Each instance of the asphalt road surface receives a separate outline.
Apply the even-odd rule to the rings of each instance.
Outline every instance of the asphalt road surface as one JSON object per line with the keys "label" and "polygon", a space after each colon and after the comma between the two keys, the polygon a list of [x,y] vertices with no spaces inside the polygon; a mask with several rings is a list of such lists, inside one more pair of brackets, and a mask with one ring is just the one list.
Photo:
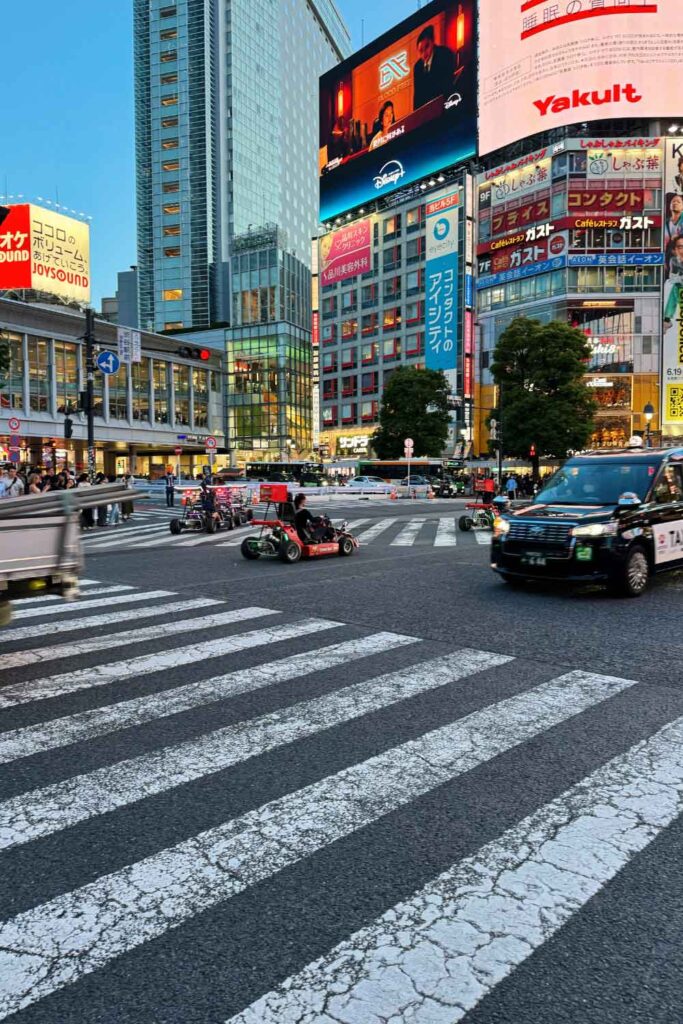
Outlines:
{"label": "asphalt road surface", "polygon": [[13,624],[0,635],[0,1020],[56,1024],[565,1024],[669,1024],[681,1020],[683,805],[683,574],[664,576],[638,601],[618,601],[596,590],[538,588],[510,591],[490,573],[488,536],[457,531],[462,502],[356,503],[330,511],[355,523],[362,547],[356,556],[286,565],[270,560],[243,562],[238,544],[246,532],[171,538],[166,510],[147,505],[130,524],[89,534],[85,582],[76,604],[39,596],[18,604]]}

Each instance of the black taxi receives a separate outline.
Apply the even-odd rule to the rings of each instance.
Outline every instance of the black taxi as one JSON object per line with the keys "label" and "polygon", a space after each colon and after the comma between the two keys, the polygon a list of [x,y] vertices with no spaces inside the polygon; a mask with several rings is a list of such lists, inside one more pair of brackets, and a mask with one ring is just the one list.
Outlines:
{"label": "black taxi", "polygon": [[632,597],[641,595],[653,573],[683,567],[683,448],[653,449],[635,445],[631,448],[589,452],[570,458],[529,504],[511,508],[495,519],[492,543],[492,567],[507,583],[521,585],[531,580],[605,583],[612,593]]}

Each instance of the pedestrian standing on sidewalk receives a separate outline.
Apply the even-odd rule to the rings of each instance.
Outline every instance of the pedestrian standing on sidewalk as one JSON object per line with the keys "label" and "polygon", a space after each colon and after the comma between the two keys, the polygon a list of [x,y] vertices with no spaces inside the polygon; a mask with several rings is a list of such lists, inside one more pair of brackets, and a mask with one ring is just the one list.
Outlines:
{"label": "pedestrian standing on sidewalk", "polygon": [[[114,502],[109,506],[110,510],[109,522],[111,526],[118,526],[120,519],[120,503]],[[122,483],[122,477],[117,478],[112,475],[108,477],[108,483]]]}
{"label": "pedestrian standing on sidewalk", "polygon": [[[106,527],[108,524],[108,506],[104,504],[97,507],[97,527]],[[98,473],[95,479],[95,483],[98,487],[106,482],[106,478],[103,473]]]}
{"label": "pedestrian standing on sidewalk", "polygon": [[4,497],[11,498],[22,496],[25,492],[25,484],[19,476],[15,467],[10,465],[7,472],[7,479],[5,483]]}
{"label": "pedestrian standing on sidewalk", "polygon": [[517,495],[517,480],[512,474],[508,476],[505,487],[506,485],[507,496],[509,500],[515,500]]}
{"label": "pedestrian standing on sidewalk", "polygon": [[176,477],[171,468],[167,466],[167,471],[164,478],[165,482],[166,506],[170,508],[174,508],[174,501],[176,481]]}
{"label": "pedestrian standing on sidewalk", "polygon": [[[131,501],[123,501],[121,504],[121,517],[124,522],[129,520],[132,516],[134,511],[134,507],[131,494]],[[133,479],[130,473],[125,473],[123,482],[124,487],[132,492],[134,485]]]}
{"label": "pedestrian standing on sidewalk", "polygon": [[[81,528],[86,531],[94,528],[94,512],[93,508],[85,508],[81,510]],[[78,477],[77,484],[78,489],[91,487],[87,473],[83,473]]]}

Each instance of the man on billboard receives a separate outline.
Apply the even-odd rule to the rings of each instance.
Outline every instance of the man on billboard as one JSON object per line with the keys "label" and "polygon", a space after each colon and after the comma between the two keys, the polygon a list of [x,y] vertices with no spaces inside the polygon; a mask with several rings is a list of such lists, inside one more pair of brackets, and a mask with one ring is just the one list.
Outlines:
{"label": "man on billboard", "polygon": [[435,37],[434,26],[430,24],[423,29],[417,39],[417,50],[420,58],[414,66],[413,75],[414,88],[413,109],[415,110],[436,98],[442,96],[449,96],[452,91],[455,66],[455,58],[453,53],[448,47],[435,45]]}

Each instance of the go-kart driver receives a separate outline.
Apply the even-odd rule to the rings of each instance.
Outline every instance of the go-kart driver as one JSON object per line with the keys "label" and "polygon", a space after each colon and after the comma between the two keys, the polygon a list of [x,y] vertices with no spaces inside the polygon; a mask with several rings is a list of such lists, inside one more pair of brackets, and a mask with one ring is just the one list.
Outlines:
{"label": "go-kart driver", "polygon": [[306,497],[303,493],[299,493],[294,500],[295,511],[294,524],[300,539],[304,544],[325,542],[329,538],[330,530],[321,517],[314,517],[306,507]]}
{"label": "go-kart driver", "polygon": [[217,508],[215,492],[211,490],[205,478],[201,484],[199,495],[199,501],[205,515],[210,516],[213,520],[218,520],[220,516]]}

